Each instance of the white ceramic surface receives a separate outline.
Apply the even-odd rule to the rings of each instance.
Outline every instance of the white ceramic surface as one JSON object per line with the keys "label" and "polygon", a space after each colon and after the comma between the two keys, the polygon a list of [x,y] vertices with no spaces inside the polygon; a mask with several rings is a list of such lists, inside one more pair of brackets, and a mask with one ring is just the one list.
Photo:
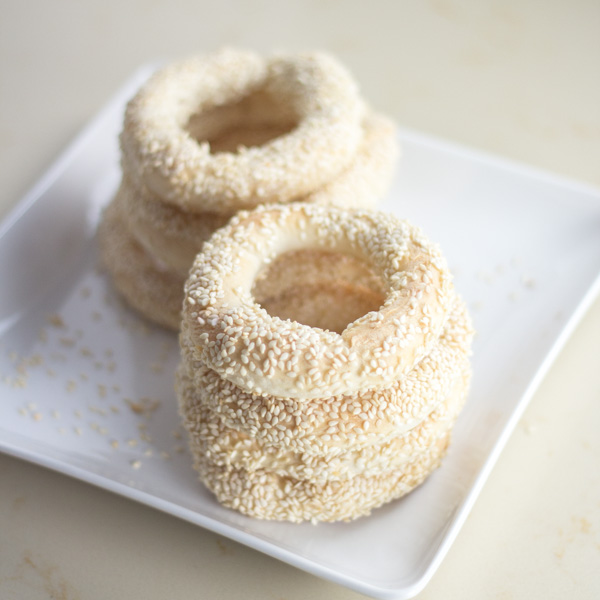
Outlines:
{"label": "white ceramic surface", "polygon": [[393,190],[382,207],[422,225],[430,237],[440,242],[456,275],[456,285],[470,304],[478,333],[473,360],[475,375],[470,400],[457,426],[451,451],[442,468],[409,497],[377,510],[371,517],[348,524],[296,525],[254,521],[220,507],[195,479],[179,428],[171,377],[177,360],[177,337],[147,324],[124,307],[96,266],[94,233],[100,209],[109,200],[119,180],[117,137],[124,103],[150,71],[143,69],[130,81],[0,227],[0,355],[0,449],[111,490],[206,527],[297,566],[372,596],[384,598],[412,597],[425,585],[454,539],[509,434],[552,359],[600,287],[600,194],[596,190],[409,132],[402,132],[403,157]]}

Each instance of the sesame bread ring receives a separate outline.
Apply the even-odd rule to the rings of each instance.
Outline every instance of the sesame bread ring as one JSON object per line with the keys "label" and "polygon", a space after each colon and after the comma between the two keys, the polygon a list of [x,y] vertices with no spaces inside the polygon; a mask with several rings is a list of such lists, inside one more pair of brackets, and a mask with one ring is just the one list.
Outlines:
{"label": "sesame bread ring", "polygon": [[105,268],[110,272],[114,285],[131,306],[153,322],[175,330],[179,329],[183,291],[184,278],[166,268],[144,250],[132,235],[120,210],[119,205],[113,202],[105,210],[98,231],[98,238],[101,260]]}
{"label": "sesame bread ring", "polygon": [[382,115],[368,111],[362,122],[362,135],[360,144],[350,164],[336,177],[308,195],[295,200],[351,208],[373,208],[385,195],[389,189],[400,152],[394,123]]}
{"label": "sesame bread ring", "polygon": [[[127,106],[121,138],[123,169],[137,178],[160,198],[189,210],[229,213],[241,208],[250,208],[262,203],[283,202],[306,195],[336,177],[350,162],[360,144],[364,106],[352,77],[334,58],[322,53],[276,56],[266,60],[250,52],[228,49],[172,64],[151,77]],[[226,144],[219,144],[220,135],[239,129],[243,130]],[[262,131],[276,136],[257,142],[257,133]],[[247,129],[254,131],[247,143]]]}
{"label": "sesame bread ring", "polygon": [[[113,200],[119,204],[132,234],[148,253],[158,258],[170,269],[178,273],[182,278],[186,278],[194,258],[201,248],[203,243],[217,229],[226,224],[231,215],[207,212],[199,213],[187,213],[175,206],[164,203],[154,196],[145,188],[134,185],[128,175],[124,173],[120,186]],[[180,300],[184,300],[182,291]]]}
{"label": "sesame bread ring", "polygon": [[[251,213],[241,213],[212,236],[196,259],[186,282],[181,338],[183,345],[190,346],[193,359],[203,362],[221,376],[248,392],[301,399],[319,398],[386,387],[410,371],[437,344],[455,297],[450,274],[440,250],[430,242],[418,228],[385,213],[354,211],[298,203],[260,208]],[[384,284],[385,300],[381,307],[354,320],[341,333],[320,329],[271,315],[255,301],[250,290],[262,266],[282,254],[306,248],[315,248],[352,256],[368,265]]]}
{"label": "sesame bread ring", "polygon": [[451,434],[446,434],[430,449],[402,467],[382,474],[371,476],[357,475],[349,479],[321,482],[313,482],[275,474],[267,470],[250,471],[217,465],[208,456],[197,453],[194,457],[194,466],[202,482],[213,492],[220,503],[253,518],[296,522],[307,521],[318,522],[349,521],[370,514],[373,509],[407,494],[424,481],[440,464],[446,452]]}
{"label": "sesame bread ring", "polygon": [[423,421],[408,431],[392,437],[382,436],[368,446],[356,447],[348,442],[322,454],[294,452],[286,446],[269,446],[246,434],[225,425],[219,415],[203,403],[189,374],[180,366],[177,378],[178,395],[183,424],[188,433],[190,450],[194,454],[206,455],[216,465],[241,469],[251,472],[263,469],[279,475],[316,482],[346,479],[359,475],[370,476],[386,473],[411,461],[414,457],[424,453],[450,431],[465,401],[470,377],[470,371],[468,361],[445,392],[445,398]]}
{"label": "sesame bread ring", "polygon": [[[182,276],[186,276],[196,255],[200,250],[204,241],[218,228],[224,225],[234,213],[213,212],[207,211],[190,213],[175,205],[164,202],[141,184],[135,184],[125,170],[120,188],[115,199],[123,205],[129,227],[136,238],[148,251]],[[369,113],[363,121],[363,132],[360,145],[350,164],[333,180],[303,198],[303,201],[357,208],[372,208],[388,189],[398,152],[394,125],[384,117]]]}
{"label": "sesame bread ring", "polygon": [[308,401],[251,394],[242,390],[201,363],[189,361],[187,348],[182,348],[183,369],[192,376],[198,400],[208,408],[217,413],[225,425],[257,440],[267,447],[284,447],[298,453],[327,454],[349,446],[361,448],[385,439],[402,435],[415,427],[442,403],[457,374],[468,370],[472,330],[464,302],[457,301],[438,343],[427,356],[420,361],[411,372],[387,388],[355,394],[347,394]]}

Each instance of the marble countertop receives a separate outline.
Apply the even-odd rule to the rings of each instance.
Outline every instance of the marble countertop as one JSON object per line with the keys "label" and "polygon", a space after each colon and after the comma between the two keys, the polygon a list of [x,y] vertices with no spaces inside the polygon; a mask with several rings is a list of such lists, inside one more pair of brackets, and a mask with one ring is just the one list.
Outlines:
{"label": "marble countertop", "polygon": [[[270,0],[213,2],[189,1],[25,2],[5,0],[0,25],[0,217],[7,213],[77,132],[139,65],[160,58],[185,56],[230,44],[259,50],[324,48],[336,54],[353,72],[370,102],[405,126],[598,186],[600,177],[600,4],[589,1],[487,1],[369,2],[332,0],[292,2]],[[597,598],[600,591],[600,302],[597,298],[553,364],[510,439],[465,524],[436,574],[419,599]],[[67,477],[0,454],[0,597],[9,599],[194,598],[294,600],[307,597],[346,600],[361,595],[315,577],[193,525]]]}

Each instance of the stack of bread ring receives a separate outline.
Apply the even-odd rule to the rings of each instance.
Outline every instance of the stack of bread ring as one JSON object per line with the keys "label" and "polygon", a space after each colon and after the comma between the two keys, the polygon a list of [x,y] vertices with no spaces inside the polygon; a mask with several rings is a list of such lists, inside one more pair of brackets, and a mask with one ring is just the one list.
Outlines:
{"label": "stack of bread ring", "polygon": [[391,121],[367,108],[351,75],[332,56],[322,53],[276,55],[266,58],[249,51],[226,49],[214,53],[170,64],[153,75],[127,105],[121,137],[122,182],[115,198],[104,213],[99,232],[101,256],[117,287],[129,304],[152,321],[173,329],[179,329],[184,282],[194,258],[206,239],[241,209],[251,209],[259,205],[297,201],[353,207],[372,207],[384,194],[390,182],[398,152],[395,129]]}
{"label": "stack of bread ring", "polygon": [[466,397],[470,376],[469,358],[472,330],[465,306],[454,290],[447,265],[438,248],[410,223],[371,209],[389,186],[398,151],[394,124],[367,107],[349,73],[330,56],[319,53],[261,57],[251,52],[228,49],[170,65],[153,76],[127,105],[121,140],[123,178],[118,192],[104,214],[99,233],[101,255],[117,287],[130,304],[151,320],[179,331],[182,359],[175,378],[179,407],[199,477],[223,505],[261,519],[319,522],[354,519],[416,487],[438,466],[447,449],[452,428]]}
{"label": "stack of bread ring", "polygon": [[242,212],[211,237],[195,261],[186,284],[181,335],[182,360],[176,377],[180,409],[199,477],[223,504],[256,518],[296,521],[352,520],[415,488],[438,466],[446,451],[453,425],[466,398],[470,375],[469,355],[472,332],[467,310],[455,291],[443,256],[417,227],[381,212],[294,203]]}

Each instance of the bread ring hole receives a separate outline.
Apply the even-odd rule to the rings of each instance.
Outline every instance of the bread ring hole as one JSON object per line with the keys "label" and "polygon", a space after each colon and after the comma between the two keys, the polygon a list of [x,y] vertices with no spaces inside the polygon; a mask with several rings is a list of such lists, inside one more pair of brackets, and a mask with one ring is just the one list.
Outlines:
{"label": "bread ring hole", "polygon": [[284,98],[276,99],[274,95],[263,89],[257,89],[233,102],[198,111],[190,117],[185,129],[197,142],[209,142],[212,154],[223,153],[237,153],[241,147],[256,147],[261,146],[274,139],[290,132],[298,125],[299,117]]}
{"label": "bread ring hole", "polygon": [[273,316],[298,322],[306,325],[340,333],[351,323],[370,311],[377,311],[385,301],[385,286],[381,280],[366,263],[354,257],[338,252],[310,249],[302,249],[284,253],[260,270],[253,284],[252,293],[256,302]]}

